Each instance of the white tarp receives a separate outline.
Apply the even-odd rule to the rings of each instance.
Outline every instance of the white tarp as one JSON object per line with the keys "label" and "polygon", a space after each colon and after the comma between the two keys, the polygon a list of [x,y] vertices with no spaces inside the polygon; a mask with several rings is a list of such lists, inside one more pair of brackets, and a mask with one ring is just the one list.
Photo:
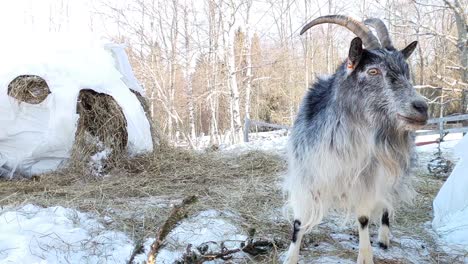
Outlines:
{"label": "white tarp", "polygon": [[[68,159],[73,145],[77,122],[79,116],[76,112],[77,99],[81,89],[89,89],[112,96],[122,109],[127,121],[128,143],[128,151],[130,155],[151,151],[153,146],[149,122],[139,101],[127,85],[133,83],[131,88],[138,92],[143,92],[132,73],[127,58],[122,56],[123,49],[116,46],[106,49],[104,44],[86,37],[75,38],[71,36],[57,35],[28,36],[27,40],[11,39],[7,43],[3,42],[0,46],[0,166],[0,175],[6,171],[11,172],[15,170],[27,175],[32,175],[56,169],[59,165]],[[41,103],[36,105],[18,101],[8,95],[8,86],[11,81],[21,75],[36,75],[42,77],[48,84],[51,94]],[[130,76],[123,76],[118,69],[124,69]]]}
{"label": "white tarp", "polygon": [[464,136],[454,149],[460,159],[451,174],[438,193],[433,203],[434,217],[432,224],[433,227],[444,242],[448,248],[457,250],[461,248],[468,251],[468,136]]}

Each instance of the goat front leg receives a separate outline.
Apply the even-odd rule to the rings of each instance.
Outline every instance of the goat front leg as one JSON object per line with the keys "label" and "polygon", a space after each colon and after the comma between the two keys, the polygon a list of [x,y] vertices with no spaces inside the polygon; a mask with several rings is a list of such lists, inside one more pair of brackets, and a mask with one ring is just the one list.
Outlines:
{"label": "goat front leg", "polygon": [[301,225],[301,221],[297,219],[294,222],[293,226],[293,230],[291,240],[291,242],[284,264],[296,264],[298,263],[301,244],[302,239],[304,234],[304,229]]}
{"label": "goat front leg", "polygon": [[309,190],[301,190],[302,186],[300,184],[297,190],[292,193],[290,200],[292,207],[294,215],[294,221],[292,229],[291,243],[287,252],[284,264],[298,264],[299,259],[301,244],[303,237],[307,230],[314,226],[321,221],[321,214],[320,207],[318,204],[319,195],[315,196],[311,194]]}
{"label": "goat front leg", "polygon": [[390,232],[389,217],[389,213],[387,209],[384,209],[381,220],[381,224],[379,228],[379,233],[378,237],[379,245],[382,249],[386,249],[389,247],[390,241]]}
{"label": "goat front leg", "polygon": [[370,241],[369,232],[369,215],[362,215],[358,217],[359,235],[359,250],[357,262],[359,264],[373,264],[373,256],[372,249]]}

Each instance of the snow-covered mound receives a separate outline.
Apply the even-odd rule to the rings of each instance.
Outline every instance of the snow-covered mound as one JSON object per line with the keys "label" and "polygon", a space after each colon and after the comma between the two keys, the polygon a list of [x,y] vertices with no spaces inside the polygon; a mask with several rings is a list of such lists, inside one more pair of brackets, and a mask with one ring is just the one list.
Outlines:
{"label": "snow-covered mound", "polygon": [[449,177],[440,190],[433,203],[434,211],[434,218],[432,223],[433,227],[447,246],[447,249],[457,250],[462,249],[468,251],[468,136],[465,136],[455,148],[455,152],[459,155],[460,159]]}
{"label": "snow-covered mound", "polygon": [[102,224],[87,214],[59,206],[46,208],[30,205],[26,205],[20,208],[8,208],[0,210],[0,263],[126,263],[131,255],[134,246],[132,241],[123,233],[106,230]]}
{"label": "snow-covered mound", "polygon": [[[90,37],[52,34],[36,36],[26,34],[24,39],[16,38],[12,41],[4,41],[0,45],[0,124],[0,172],[10,171],[10,177],[15,170],[27,175],[37,174],[55,169],[69,157],[77,127],[77,101],[80,90],[89,89],[112,96],[122,109],[127,122],[128,144],[127,148],[130,155],[149,151],[153,148],[150,125],[141,104],[131,89],[143,95],[143,91],[137,82],[131,70],[126,54],[121,46],[102,43]],[[8,85],[19,76],[26,75],[39,76],[47,82],[50,92],[42,102],[35,104],[20,101],[8,95]]]}

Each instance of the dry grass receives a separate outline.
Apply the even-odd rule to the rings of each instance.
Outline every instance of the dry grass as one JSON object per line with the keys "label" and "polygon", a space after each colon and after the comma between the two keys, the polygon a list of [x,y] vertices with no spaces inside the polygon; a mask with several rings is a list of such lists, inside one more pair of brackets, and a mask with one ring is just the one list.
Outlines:
{"label": "dry grass", "polygon": [[71,158],[72,163],[77,163],[71,166],[79,167],[85,164],[89,161],[89,157],[103,150],[109,150],[111,153],[106,162],[106,166],[113,167],[121,157],[126,155],[128,139],[127,128],[127,122],[121,108],[111,96],[96,92],[92,90],[85,89],[80,91],[77,104],[77,112],[80,116],[78,121],[77,130],[75,136],[75,143],[72,151]]}
{"label": "dry grass", "polygon": [[[96,92],[92,90],[85,89],[80,91],[77,106],[77,112],[80,116],[75,137],[75,145],[74,143],[69,166],[72,171],[79,172],[83,174],[90,174],[90,171],[96,173],[95,168],[90,167],[90,157],[99,152],[106,151],[111,153],[102,161],[103,165],[102,172],[108,172],[114,168],[119,168],[121,164],[128,161],[127,154],[128,137],[127,128],[127,122],[121,108],[111,96]],[[150,128],[153,140],[153,147],[156,151],[160,144],[166,144],[162,138],[159,129],[154,122],[150,122]],[[132,90],[133,94],[137,97],[142,106],[146,116],[151,121],[148,104],[145,98],[138,93]]]}
{"label": "dry grass", "polygon": [[15,78],[8,86],[8,95],[16,99],[21,102],[24,102],[32,104],[38,104],[44,101],[50,93],[49,87],[44,79],[38,76],[32,75],[22,75]]}
{"label": "dry grass", "polygon": [[130,159],[121,159],[119,166],[110,171],[109,176],[98,178],[82,174],[84,170],[74,167],[57,172],[36,177],[32,180],[22,180],[0,181],[0,200],[2,204],[16,205],[30,203],[45,206],[60,205],[112,217],[113,221],[109,226],[125,232],[136,240],[141,240],[148,236],[154,236],[156,229],[166,217],[170,206],[148,206],[154,198],[161,199],[157,202],[170,204],[189,195],[196,195],[200,200],[193,208],[193,212],[206,209],[233,210],[239,213],[245,221],[242,227],[258,229],[258,234],[271,234],[274,227],[270,224],[262,224],[270,221],[262,216],[270,213],[273,208],[282,206],[281,196],[275,186],[278,179],[277,174],[284,169],[284,161],[275,156],[270,156],[263,153],[252,153],[236,157],[219,157],[219,153],[203,154],[196,154],[187,151],[161,146],[158,152]]}
{"label": "dry grass", "polygon": [[[255,230],[256,237],[274,239],[280,243],[268,255],[241,261],[251,263],[278,263],[280,253],[284,252],[290,233],[290,225],[282,216],[280,210],[283,205],[283,198],[280,192],[279,179],[285,168],[285,162],[278,157],[256,152],[238,156],[225,156],[216,152],[199,154],[169,147],[162,144],[157,152],[135,158],[119,159],[119,163],[105,177],[97,178],[86,175],[83,169],[73,167],[29,180],[0,181],[0,203],[14,205],[32,203],[44,206],[60,205],[111,217],[114,221],[107,226],[127,233],[136,241],[143,241],[148,237],[154,237],[158,228],[169,214],[171,204],[177,203],[187,196],[196,195],[199,201],[189,209],[193,213],[208,209],[217,209],[223,211],[232,211],[240,216],[236,221],[246,232],[250,233]],[[431,255],[424,257],[426,263],[461,263],[460,257],[445,255],[424,224],[432,219],[432,202],[444,180],[420,173],[417,178],[417,189],[418,195],[413,205],[401,209],[392,223],[392,229],[395,239],[405,236],[421,240]],[[300,253],[310,259],[316,259],[322,256],[333,256],[354,261],[357,256],[357,249],[333,238],[334,233],[348,234],[357,244],[357,233],[352,226],[339,230],[326,223],[304,238],[305,250]],[[404,255],[400,258],[386,259],[376,258],[376,263],[409,263]],[[330,250],[322,251],[318,245],[331,244]],[[392,247],[404,247],[393,240]],[[376,240],[375,233],[372,240]]]}

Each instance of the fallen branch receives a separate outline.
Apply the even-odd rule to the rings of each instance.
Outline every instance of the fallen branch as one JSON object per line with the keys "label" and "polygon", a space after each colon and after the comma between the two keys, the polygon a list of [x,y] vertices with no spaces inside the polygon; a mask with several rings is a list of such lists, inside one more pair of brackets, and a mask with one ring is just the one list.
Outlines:
{"label": "fallen branch", "polygon": [[129,259],[128,264],[133,264],[134,262],[135,257],[139,254],[144,253],[144,246],[142,241],[138,241]]}
{"label": "fallen branch", "polygon": [[222,243],[220,252],[207,252],[209,246],[201,246],[197,247],[198,253],[192,250],[192,244],[188,244],[186,252],[180,261],[174,262],[177,264],[201,264],[208,261],[212,261],[218,259],[224,260],[228,260],[232,259],[234,254],[241,252],[254,256],[265,254],[269,252],[273,248],[279,247],[277,241],[263,240],[259,240],[255,241],[252,239],[248,239],[247,242],[242,242],[239,248],[227,249]]}
{"label": "fallen branch", "polygon": [[178,205],[174,206],[165,222],[158,230],[157,235],[155,241],[151,244],[151,249],[148,255],[147,264],[155,264],[156,257],[159,251],[162,246],[165,239],[169,233],[177,224],[181,220],[186,217],[186,206],[192,204],[197,201],[196,196],[191,196],[186,198]]}

